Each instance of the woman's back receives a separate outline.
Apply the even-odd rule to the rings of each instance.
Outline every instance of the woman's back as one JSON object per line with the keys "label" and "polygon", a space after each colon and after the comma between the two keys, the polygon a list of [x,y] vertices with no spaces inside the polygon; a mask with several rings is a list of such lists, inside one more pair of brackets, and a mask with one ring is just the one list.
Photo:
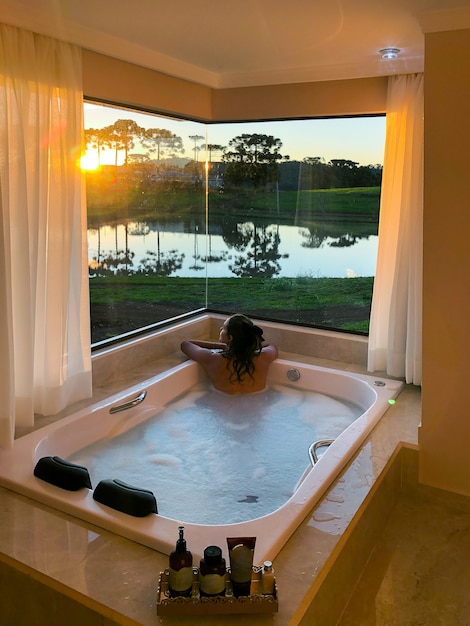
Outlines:
{"label": "woman's back", "polygon": [[188,356],[203,366],[215,389],[229,394],[250,393],[261,391],[266,387],[266,380],[270,364],[277,358],[278,352],[277,347],[273,345],[265,345],[262,334],[262,330],[244,315],[237,314],[227,319],[220,330],[219,342],[209,342],[193,340],[182,341],[181,350]]}
{"label": "woman's back", "polygon": [[277,358],[278,351],[275,346],[270,345],[262,348],[261,352],[257,355],[253,357],[254,369],[251,375],[246,375],[240,380],[233,375],[233,366],[229,357],[224,357],[222,352],[216,353],[212,352],[209,358],[200,361],[209,377],[215,389],[229,394],[250,393],[262,391],[266,386],[267,376],[270,364]]}

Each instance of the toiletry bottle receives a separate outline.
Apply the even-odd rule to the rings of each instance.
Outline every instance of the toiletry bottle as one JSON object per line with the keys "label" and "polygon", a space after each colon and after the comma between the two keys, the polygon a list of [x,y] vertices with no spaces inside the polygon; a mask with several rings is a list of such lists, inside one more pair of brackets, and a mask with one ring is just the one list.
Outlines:
{"label": "toiletry bottle", "polygon": [[245,596],[249,596],[251,592],[251,586],[253,570],[253,558],[256,541],[256,537],[227,537],[227,544],[229,552],[230,566],[231,571],[230,578],[234,597]]}
{"label": "toiletry bottle", "polygon": [[265,561],[263,567],[261,578],[262,588],[262,593],[265,595],[273,595],[275,587],[274,572],[273,567],[271,561]]}
{"label": "toiletry bottle", "polygon": [[205,548],[203,557],[200,561],[199,579],[200,585],[200,596],[212,596],[225,595],[226,579],[226,564],[225,560],[222,556],[222,550],[217,546],[209,546]]}
{"label": "toiletry bottle", "polygon": [[174,597],[179,596],[190,596],[192,591],[193,571],[192,565],[193,561],[192,553],[187,548],[186,541],[184,538],[184,526],[179,526],[179,537],[176,543],[175,550],[170,554],[169,561],[169,588],[170,596]]}

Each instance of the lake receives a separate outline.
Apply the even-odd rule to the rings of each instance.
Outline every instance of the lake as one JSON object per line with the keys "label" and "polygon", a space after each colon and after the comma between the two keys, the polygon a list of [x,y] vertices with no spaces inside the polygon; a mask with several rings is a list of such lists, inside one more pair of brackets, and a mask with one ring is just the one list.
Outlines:
{"label": "lake", "polygon": [[[248,221],[227,225],[211,225],[207,238],[200,225],[183,222],[166,223],[156,222],[131,222],[115,225],[108,224],[88,231],[88,245],[90,268],[97,270],[105,263],[113,274],[119,271],[151,273],[152,268],[158,267],[162,275],[189,277],[231,277],[251,274],[284,277],[310,276],[315,277],[338,277],[375,276],[378,234],[357,234],[357,225],[349,223],[336,223],[333,229],[319,225],[297,226],[273,224],[258,225]],[[124,250],[128,250],[126,264]],[[209,259],[206,272],[205,258]],[[373,233],[374,227],[369,227],[368,231]]]}

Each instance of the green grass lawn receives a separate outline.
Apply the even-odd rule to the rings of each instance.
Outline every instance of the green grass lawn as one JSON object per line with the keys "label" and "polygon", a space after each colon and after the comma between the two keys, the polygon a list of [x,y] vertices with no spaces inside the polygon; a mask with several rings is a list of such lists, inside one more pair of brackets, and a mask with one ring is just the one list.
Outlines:
{"label": "green grass lawn", "polygon": [[[208,195],[209,219],[228,215],[232,217],[275,217],[286,223],[305,218],[320,217],[326,220],[344,219],[348,217],[354,217],[358,220],[377,220],[380,201],[380,186],[366,188],[349,188],[295,191],[287,191],[277,194],[273,192],[256,192],[249,190],[240,190],[236,192],[225,192],[211,191]],[[192,215],[199,218],[205,214],[205,204],[206,198],[204,192],[184,189],[159,191],[151,190],[140,192],[112,188],[107,190],[98,187],[95,191],[89,190],[87,194],[88,214],[89,225],[95,228],[110,221],[128,220],[141,221],[156,219],[163,217],[184,218]]]}
{"label": "green grass lawn", "polygon": [[[264,278],[208,278],[209,302],[234,301],[233,294],[237,292],[237,301],[240,302],[240,296],[244,293],[243,301],[253,307],[273,310],[286,308],[286,301],[294,302],[299,309],[305,310],[317,305],[330,306],[345,306],[353,304],[363,304],[370,301],[373,277],[357,278],[312,278],[308,277],[262,279]],[[200,304],[205,292],[205,278],[142,276],[132,275],[127,277],[121,276],[96,277],[90,280],[90,293],[91,301],[104,303],[134,301],[139,302],[165,302],[179,300],[183,297],[186,302],[192,302],[196,305]]]}
{"label": "green grass lawn", "polygon": [[[339,329],[363,333],[368,333],[373,283],[373,277],[359,278],[321,278],[300,277],[296,278],[212,278],[208,280],[208,291],[207,308],[225,313],[242,312],[252,316],[288,322]],[[94,342],[178,315],[206,308],[205,288],[206,284],[205,278],[180,278],[148,276],[110,276],[90,279],[90,296],[92,327],[97,329]]]}

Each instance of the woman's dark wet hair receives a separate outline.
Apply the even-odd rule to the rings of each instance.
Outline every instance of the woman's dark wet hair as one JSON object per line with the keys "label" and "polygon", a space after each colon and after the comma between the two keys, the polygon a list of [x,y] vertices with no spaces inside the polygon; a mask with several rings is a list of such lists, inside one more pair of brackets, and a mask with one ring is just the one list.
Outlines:
{"label": "woman's dark wet hair", "polygon": [[227,326],[227,332],[231,339],[228,349],[223,352],[224,356],[229,359],[227,366],[233,370],[230,375],[231,380],[235,377],[240,383],[247,375],[252,379],[255,368],[254,359],[261,351],[264,339],[262,329],[256,325],[246,316],[242,314],[235,314],[229,318]]}

